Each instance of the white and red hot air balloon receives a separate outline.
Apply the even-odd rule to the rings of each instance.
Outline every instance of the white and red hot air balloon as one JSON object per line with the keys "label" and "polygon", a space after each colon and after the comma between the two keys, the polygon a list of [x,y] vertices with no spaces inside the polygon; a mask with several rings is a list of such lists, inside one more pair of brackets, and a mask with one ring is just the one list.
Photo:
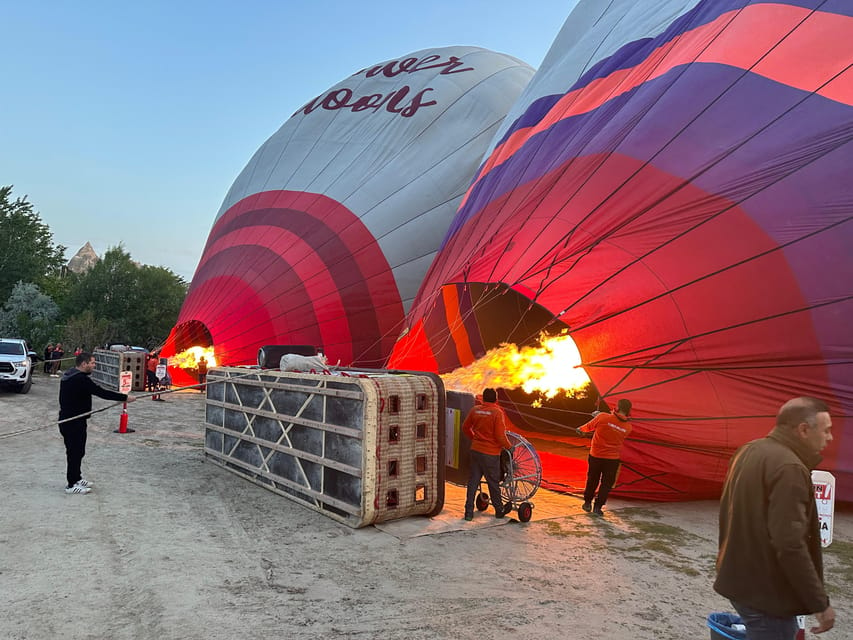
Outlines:
{"label": "white and red hot air balloon", "polygon": [[416,52],[364,68],[305,104],[256,152],[228,192],[214,223],[177,324],[163,353],[167,355],[195,346],[213,347],[217,362],[228,364],[253,363],[259,347],[266,344],[308,344],[322,348],[330,362],[380,367],[385,362],[402,327],[404,317],[497,127],[532,75],[534,69],[513,57],[474,47],[446,47]]}

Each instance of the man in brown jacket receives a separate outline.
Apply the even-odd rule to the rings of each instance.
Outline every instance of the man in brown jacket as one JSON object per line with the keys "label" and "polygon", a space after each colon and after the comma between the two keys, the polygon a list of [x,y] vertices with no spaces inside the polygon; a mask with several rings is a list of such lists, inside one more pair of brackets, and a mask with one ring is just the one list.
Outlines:
{"label": "man in brown jacket", "polygon": [[503,411],[497,404],[497,397],[495,389],[485,388],[482,395],[483,403],[475,405],[466,418],[462,427],[464,433],[472,441],[470,452],[470,468],[465,507],[465,520],[473,520],[475,496],[482,477],[485,476],[496,518],[503,518],[509,510],[502,502],[499,483],[501,471],[500,456],[502,449],[511,449],[512,445],[506,437],[506,417]]}
{"label": "man in brown jacket", "polygon": [[796,615],[814,614],[819,624],[811,632],[820,633],[833,628],[835,616],[824,588],[822,554],[817,512],[810,472],[821,460],[820,453],[832,439],[829,409],[825,403],[814,398],[800,397],[787,401],[778,412],[775,428],[765,437],[746,444],[737,451],[731,461],[720,504],[719,545],[715,590],[729,599],[743,620],[750,640],[794,640],[797,631]]}

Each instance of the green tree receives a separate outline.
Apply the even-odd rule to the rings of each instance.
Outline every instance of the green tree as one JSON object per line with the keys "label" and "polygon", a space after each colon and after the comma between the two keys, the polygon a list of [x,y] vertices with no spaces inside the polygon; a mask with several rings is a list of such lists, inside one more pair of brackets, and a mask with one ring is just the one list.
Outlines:
{"label": "green tree", "polygon": [[130,334],[138,337],[133,343],[152,348],[159,347],[164,343],[175,323],[187,293],[187,283],[167,268],[144,265],[140,268],[137,292],[139,306],[143,309],[144,313],[133,317],[137,320],[136,326],[129,327]]}
{"label": "green tree", "polygon": [[[84,274],[71,286],[62,304],[66,317],[75,317],[89,310],[96,319],[105,321],[110,332],[106,341],[152,347],[164,342],[176,320],[186,293],[186,283],[171,271],[161,267],[140,266],[133,262],[129,253],[120,246],[108,249],[102,258],[91,270]],[[88,347],[105,341],[100,340],[96,343],[84,342]]]}
{"label": "green tree", "polygon": [[41,282],[39,286],[41,291],[53,299],[61,309],[65,309],[65,301],[69,294],[81,277],[81,275],[66,269],[61,270],[63,271],[49,273]]}
{"label": "green tree", "polygon": [[64,246],[54,244],[52,233],[26,198],[12,199],[12,186],[0,187],[0,300],[7,300],[16,282],[29,282],[40,284],[45,276],[59,271],[64,264]]}
{"label": "green tree", "polygon": [[42,293],[35,284],[19,282],[14,286],[10,295],[0,311],[0,336],[21,338],[27,341],[32,349],[38,351],[51,339],[55,331],[55,323],[59,315],[59,308],[51,298]]}
{"label": "green tree", "polygon": [[105,345],[111,339],[112,331],[109,320],[96,318],[91,309],[87,309],[79,314],[69,318],[62,329],[65,343],[71,348],[80,346],[90,351],[99,346]]}

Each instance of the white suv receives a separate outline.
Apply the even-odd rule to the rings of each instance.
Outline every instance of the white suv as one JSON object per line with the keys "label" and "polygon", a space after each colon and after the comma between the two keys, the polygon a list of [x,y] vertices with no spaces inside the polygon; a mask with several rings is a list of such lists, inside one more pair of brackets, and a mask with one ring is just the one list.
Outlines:
{"label": "white suv", "polygon": [[26,393],[30,390],[32,383],[32,366],[34,353],[28,350],[25,340],[0,338],[0,384],[12,384],[18,393]]}

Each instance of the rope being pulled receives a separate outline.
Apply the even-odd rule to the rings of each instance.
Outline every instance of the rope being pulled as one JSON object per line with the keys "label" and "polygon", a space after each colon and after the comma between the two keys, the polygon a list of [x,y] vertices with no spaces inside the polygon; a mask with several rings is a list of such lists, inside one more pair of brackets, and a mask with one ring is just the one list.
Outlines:
{"label": "rope being pulled", "polygon": [[[120,405],[124,405],[126,401],[117,401],[100,408],[65,419],[53,421],[40,425],[21,429],[11,432],[0,434],[0,440],[18,436],[38,431],[57,425],[89,417],[97,413],[102,412]],[[232,380],[257,374],[257,370],[252,370],[245,374],[233,376],[219,381],[208,382],[145,393],[133,395],[133,401],[146,398],[174,393],[180,391],[191,389],[197,389],[217,384],[221,384]]]}

